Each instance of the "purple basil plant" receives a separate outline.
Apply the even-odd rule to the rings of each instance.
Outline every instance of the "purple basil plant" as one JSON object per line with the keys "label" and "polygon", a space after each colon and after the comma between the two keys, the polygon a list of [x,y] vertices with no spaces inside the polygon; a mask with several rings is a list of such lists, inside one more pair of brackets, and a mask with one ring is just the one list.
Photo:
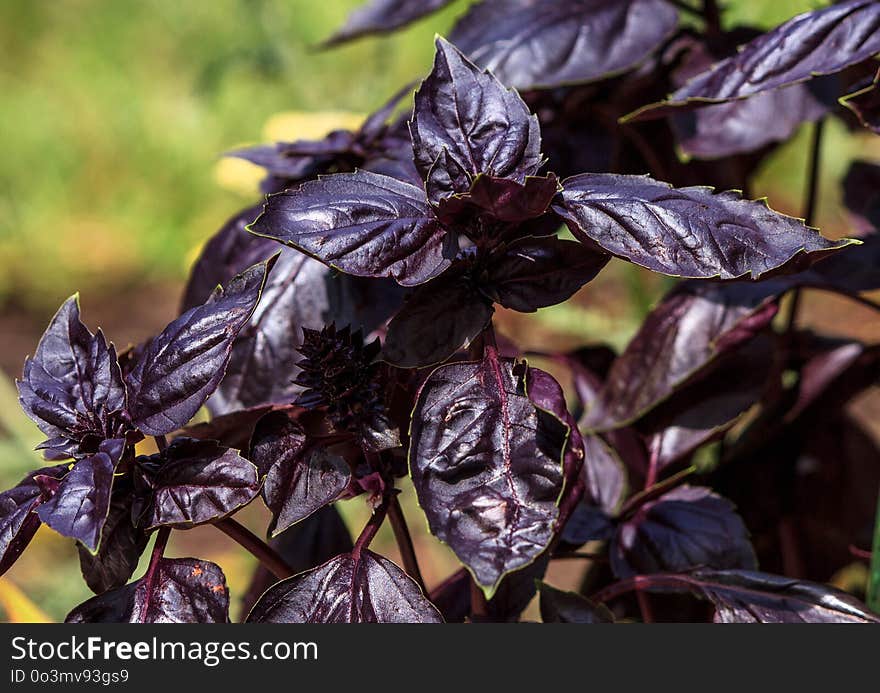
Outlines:
{"label": "purple basil plant", "polygon": [[[17,382],[22,406],[47,437],[39,447],[48,462],[0,496],[0,574],[14,565],[42,523],[78,543],[83,576],[96,596],[71,610],[68,622],[227,622],[231,599],[221,567],[200,558],[166,558],[169,533],[211,523],[257,557],[261,564],[244,599],[248,622],[405,622],[516,621],[537,594],[542,621],[878,622],[880,618],[854,596],[826,584],[873,536],[880,449],[846,405],[878,380],[879,347],[802,328],[797,318],[804,292],[832,292],[877,311],[864,292],[880,288],[880,165],[857,161],[843,183],[858,239],[829,240],[813,227],[823,124],[835,117],[853,131],[879,132],[876,55],[880,53],[880,2],[848,0],[794,18],[768,33],[725,23],[723,4],[685,0],[485,0],[470,5],[446,39],[437,38],[434,65],[403,116],[414,86],[407,86],[355,131],[333,131],[324,140],[275,143],[231,153],[266,168],[265,203],[241,211],[209,241],[191,274],[179,316],[153,338],[122,352],[81,322],[76,296],[61,305]],[[598,341],[573,351],[532,354],[561,380],[528,363],[514,341],[495,336],[495,306],[526,313],[566,301],[610,264],[622,260],[676,279],[620,354]],[[803,219],[785,216],[748,193],[756,167],[806,122],[814,133]],[[452,2],[373,0],[353,14],[327,46],[398,29]],[[426,524],[457,556],[462,568],[428,590],[408,526]],[[233,517],[250,502],[264,502],[272,514],[264,541]],[[544,582],[551,561],[584,567],[577,591],[560,590]],[[353,535],[333,504],[358,497],[370,507],[370,520]],[[394,530],[402,566],[371,550],[371,542],[386,519]],[[405,518],[398,494],[408,476],[424,518]],[[152,535],[155,539],[146,572],[131,579]],[[139,455],[137,443],[153,436],[159,452]],[[203,407],[211,420],[191,422]]]}

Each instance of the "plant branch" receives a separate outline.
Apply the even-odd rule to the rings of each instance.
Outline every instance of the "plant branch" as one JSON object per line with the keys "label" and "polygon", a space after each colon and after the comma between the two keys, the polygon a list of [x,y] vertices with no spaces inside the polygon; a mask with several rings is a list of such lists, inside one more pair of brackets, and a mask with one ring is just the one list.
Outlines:
{"label": "plant branch", "polygon": [[214,523],[214,526],[239,544],[257,558],[261,564],[279,579],[286,579],[294,574],[284,559],[272,548],[247,528],[231,517],[227,517]]}
{"label": "plant branch", "polygon": [[357,559],[363,550],[367,549],[373,539],[381,526],[387,514],[390,499],[387,495],[380,505],[374,511],[355,543],[352,554]]}
{"label": "plant branch", "polygon": [[553,555],[551,560],[590,560],[600,562],[608,562],[609,559],[604,555],[597,553],[572,551],[574,552],[565,552]]}
{"label": "plant branch", "polygon": [[696,466],[692,465],[683,470],[667,478],[660,482],[647,487],[642,491],[634,495],[625,502],[620,512],[620,517],[625,517],[644,503],[664,493],[677,485],[692,474],[697,470]]}
{"label": "plant branch", "polygon": [[388,518],[394,533],[406,572],[417,582],[423,593],[427,594],[427,590],[420,570],[413,542],[398,498],[395,493],[390,500],[388,508]]}
{"label": "plant branch", "polygon": [[706,25],[707,34],[717,34],[721,33],[721,12],[716,0],[703,0],[702,16],[705,21]]}
{"label": "plant branch", "polygon": [[157,435],[159,436],[154,436],[154,440],[156,444],[159,451],[161,452],[165,450],[168,446],[167,439],[165,435]]}
{"label": "plant branch", "polygon": [[171,532],[171,527],[161,527],[157,532],[155,541],[147,571],[144,578],[146,593],[149,594],[159,563],[163,557]]}

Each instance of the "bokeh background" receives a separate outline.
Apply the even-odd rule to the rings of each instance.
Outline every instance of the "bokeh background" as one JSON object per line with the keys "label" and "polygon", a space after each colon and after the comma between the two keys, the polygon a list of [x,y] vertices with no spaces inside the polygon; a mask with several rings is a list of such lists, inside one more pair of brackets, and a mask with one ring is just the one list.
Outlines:
{"label": "bokeh background", "polygon": [[[1,0],[0,5],[0,393],[0,488],[7,488],[40,462],[33,448],[40,434],[18,408],[13,379],[59,303],[78,290],[86,323],[102,327],[120,348],[154,333],[175,316],[183,281],[201,246],[229,215],[258,198],[259,170],[244,161],[220,158],[224,151],[263,141],[316,137],[333,128],[351,126],[405,83],[429,71],[435,32],[444,33],[464,7],[461,2],[391,37],[366,40],[325,53],[313,47],[339,26],[358,0],[136,0]],[[567,305],[544,310],[533,316],[505,315],[500,328],[530,349],[601,341],[622,347],[664,287],[664,281],[628,265],[615,263]],[[90,595],[80,576],[76,551],[70,542],[43,528],[25,556],[0,581],[0,620],[57,620]],[[833,121],[826,140],[818,223],[831,238],[847,234],[848,220],[840,202],[839,181],[853,157],[880,159],[879,138],[849,136]],[[752,189],[782,211],[800,215],[808,134],[805,130],[774,154],[758,175]],[[171,555],[196,555],[219,562],[227,574],[235,605],[254,568],[252,560],[211,527],[174,533]],[[855,334],[876,342],[880,329],[862,310],[829,296],[815,296],[806,303],[807,319],[827,331]],[[802,0],[733,0],[725,21],[769,27],[819,3]],[[423,520],[412,517],[428,585],[435,584],[457,565],[449,552],[425,534]],[[860,418],[880,420],[874,393],[857,404]],[[354,523],[366,515],[361,500],[344,503],[344,515]],[[243,517],[259,533],[265,516],[256,502]],[[383,534],[378,547],[394,557],[393,541]]]}

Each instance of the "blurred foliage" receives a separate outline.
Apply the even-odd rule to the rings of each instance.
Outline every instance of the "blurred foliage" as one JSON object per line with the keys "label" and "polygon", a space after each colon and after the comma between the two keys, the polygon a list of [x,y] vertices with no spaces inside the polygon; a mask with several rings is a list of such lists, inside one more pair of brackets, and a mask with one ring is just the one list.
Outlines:
{"label": "blurred foliage", "polygon": [[[433,34],[446,32],[465,5],[462,1],[392,37],[365,40],[327,52],[313,50],[361,0],[215,0],[211,2],[83,0],[56,2],[0,1],[0,148],[0,319],[13,313],[32,316],[34,325],[44,325],[60,301],[79,289],[89,304],[120,299],[117,293],[168,284],[174,289],[161,295],[158,316],[145,317],[132,308],[128,320],[151,330],[173,316],[172,297],[201,245],[231,213],[256,199],[260,171],[245,162],[218,158],[224,151],[255,142],[318,136],[335,127],[350,127],[404,84],[425,74],[431,62]],[[540,311],[536,317],[505,313],[501,329],[529,350],[541,351],[548,334],[573,346],[590,338],[621,347],[669,281],[627,265],[615,263],[574,302]],[[90,594],[80,576],[76,548],[44,527],[25,556],[0,583],[0,620],[57,620]],[[33,449],[40,433],[19,409],[13,382],[0,373],[0,487],[7,488],[41,462]],[[848,230],[837,182],[854,156],[880,156],[875,138],[851,138],[836,121],[828,128],[819,221],[830,237]],[[799,215],[809,131],[807,127],[770,159],[753,184],[753,196],[768,195],[774,208]],[[221,564],[233,594],[233,615],[253,567],[253,559],[211,527],[174,533],[169,555],[199,555]],[[799,12],[825,4],[814,0],[733,0],[725,22],[770,27]],[[409,486],[403,494],[419,552],[428,552],[422,568],[429,584],[436,584],[458,565],[448,549],[429,536]],[[340,508],[352,528],[362,524],[367,510],[360,500]],[[256,532],[266,525],[265,511],[256,502],[242,514]],[[386,527],[376,546],[395,560],[397,551]],[[8,361],[20,365],[23,352]],[[565,587],[565,575],[553,578]]]}

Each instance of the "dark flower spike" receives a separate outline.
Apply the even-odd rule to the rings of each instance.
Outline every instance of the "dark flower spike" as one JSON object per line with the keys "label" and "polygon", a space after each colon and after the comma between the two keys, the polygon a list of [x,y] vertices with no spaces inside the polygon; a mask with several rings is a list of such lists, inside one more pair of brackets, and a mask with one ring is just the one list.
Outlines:
{"label": "dark flower spike", "polygon": [[631,69],[643,61],[671,35],[678,23],[678,12],[664,0],[489,0],[475,3],[457,23],[450,39],[477,64],[493,72],[502,83],[523,90],[550,88],[604,79]]}
{"label": "dark flower spike", "polygon": [[425,597],[416,583],[403,571],[392,562],[366,549],[337,556],[321,566],[278,583],[268,590],[252,609],[246,621],[252,623],[441,623],[443,619],[438,611]]}
{"label": "dark flower spike", "polygon": [[416,21],[450,4],[455,0],[371,0],[352,12],[343,27],[323,43],[323,47],[330,47],[367,36],[387,33]]}
{"label": "dark flower spike", "polygon": [[87,601],[72,610],[66,619],[66,623],[226,623],[229,619],[229,595],[225,577],[221,569],[213,563],[192,558],[171,559],[163,558],[150,566],[144,577],[123,587],[106,592]]}
{"label": "dark flower spike", "polygon": [[423,189],[387,176],[361,171],[349,174],[338,174],[307,182],[296,188],[269,196],[263,212],[249,228],[252,233],[278,241],[306,253],[345,273],[370,277],[391,277],[406,287],[428,281],[446,269],[457,250],[425,198]]}
{"label": "dark flower spike", "polygon": [[125,439],[112,439],[101,442],[96,453],[76,462],[69,473],[60,480],[51,498],[35,508],[40,520],[62,535],[76,539],[92,553],[97,552],[109,511],[114,472],[123,455],[126,445]]}
{"label": "dark flower spike", "polygon": [[563,181],[564,188],[553,208],[567,223],[573,234],[588,244],[595,243],[607,252],[656,272],[678,277],[710,279],[761,278],[770,273],[799,271],[812,262],[857,241],[829,241],[798,219],[775,212],[763,201],[748,201],[735,191],[713,193],[712,189],[703,187],[676,188],[645,176],[602,174],[583,174]]}
{"label": "dark flower spike", "polygon": [[270,260],[254,265],[232,279],[224,288],[218,287],[203,305],[192,308],[168,325],[163,332],[148,343],[127,377],[129,392],[129,409],[134,425],[146,435],[164,435],[179,429],[189,421],[221,382],[231,355],[233,344],[240,330],[247,325],[258,303],[269,271],[276,260],[277,255]]}
{"label": "dark flower spike", "polygon": [[534,175],[543,164],[538,120],[529,110],[518,94],[504,86],[491,74],[480,70],[447,41],[438,36],[433,70],[417,91],[410,129],[416,166],[425,181],[429,200],[435,204],[456,193],[469,193],[475,178],[480,174],[524,184],[527,177]]}
{"label": "dark flower spike", "polygon": [[66,464],[37,470],[29,474],[16,486],[0,494],[0,575],[6,572],[24,551],[39,528],[41,523],[36,511],[40,505],[50,498],[56,487],[58,481],[68,470]]}
{"label": "dark flower spike", "polygon": [[553,537],[559,509],[557,505],[563,488],[563,459],[569,428],[552,414],[535,406],[526,394],[523,380],[514,373],[515,361],[501,357],[490,346],[480,362],[459,363],[438,367],[428,378],[420,390],[412,418],[409,462],[413,483],[433,534],[451,546],[490,598],[506,574],[529,565],[542,553]]}
{"label": "dark flower spike", "polygon": [[139,496],[134,513],[145,530],[166,526],[182,529],[218,520],[233,513],[257,497],[260,489],[260,479],[256,466],[239,455],[237,451],[223,447],[215,441],[203,441],[186,438],[177,438],[164,450],[154,455],[137,459],[138,487],[137,492]]}
{"label": "dark flower spike", "polygon": [[743,46],[737,54],[719,63],[693,79],[663,102],[647,106],[628,116],[627,121],[661,117],[683,108],[691,109],[744,98],[840,71],[880,52],[880,4],[872,0],[851,0],[822,9],[798,15],[775,29],[760,36]]}
{"label": "dark flower spike", "polygon": [[695,487],[684,485],[640,506],[634,515],[619,526],[611,543],[609,551],[612,569],[618,578],[628,577],[632,575],[659,572],[680,572],[695,568],[732,569],[753,569],[757,567],[754,551],[749,540],[749,533],[731,502],[703,487]]}
{"label": "dark flower spike", "polygon": [[840,99],[840,103],[852,111],[863,125],[875,133],[880,135],[880,90],[877,85],[880,81],[880,73],[879,71],[872,84]]}
{"label": "dark flower spike", "polygon": [[39,446],[55,459],[79,455],[83,442],[92,452],[100,439],[113,437],[124,429],[122,415],[126,402],[126,396],[115,348],[107,344],[101,330],[94,335],[81,323],[77,296],[72,296],[61,306],[41,338],[34,357],[26,360],[22,378],[17,384],[22,408],[50,439]]}
{"label": "dark flower spike", "polygon": [[[331,268],[293,249],[283,248],[266,282],[260,301],[247,327],[242,330],[235,341],[225,376],[206,404],[214,417],[261,405],[290,403],[303,389],[293,382],[298,372],[297,363],[301,357],[298,351],[303,328],[319,329],[328,323],[346,324],[359,321],[369,332],[385,321],[397,306],[399,288],[390,281],[369,281],[335,273]],[[182,307],[182,312],[203,304],[218,284],[225,284],[241,271],[276,252],[279,246],[274,240],[257,238],[244,229],[259,215],[261,207],[252,207],[233,217],[209,240],[191,273]],[[277,373],[287,373],[290,377],[278,378]]]}

